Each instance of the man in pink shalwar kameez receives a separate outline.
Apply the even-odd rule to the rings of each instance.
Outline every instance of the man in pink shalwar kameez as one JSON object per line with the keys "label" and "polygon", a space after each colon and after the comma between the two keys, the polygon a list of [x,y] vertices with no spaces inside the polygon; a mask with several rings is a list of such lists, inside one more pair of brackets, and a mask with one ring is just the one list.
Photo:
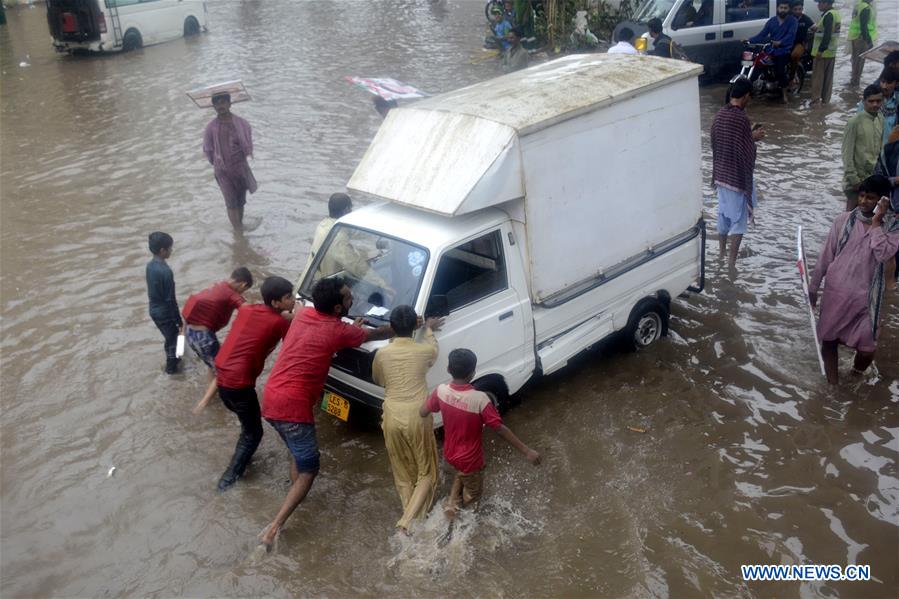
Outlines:
{"label": "man in pink shalwar kameez", "polygon": [[214,167],[214,175],[223,194],[230,222],[236,231],[242,229],[244,208],[247,192],[254,193],[257,188],[257,183],[247,161],[253,152],[251,127],[247,121],[229,112],[231,103],[229,94],[223,93],[212,96],[212,104],[218,116],[207,125],[204,134],[203,150],[208,160]]}
{"label": "man in pink shalwar kameez", "polygon": [[899,247],[899,217],[889,210],[889,201],[881,198],[890,192],[889,180],[880,176],[872,176],[862,182],[859,188],[858,207],[836,218],[818,259],[810,284],[810,301],[815,306],[822,279],[826,279],[821,302],[818,329],[827,380],[832,384],[838,384],[838,345],[842,344],[855,349],[854,371],[861,373],[872,363],[876,346],[877,333],[884,282],[884,263],[890,260]]}

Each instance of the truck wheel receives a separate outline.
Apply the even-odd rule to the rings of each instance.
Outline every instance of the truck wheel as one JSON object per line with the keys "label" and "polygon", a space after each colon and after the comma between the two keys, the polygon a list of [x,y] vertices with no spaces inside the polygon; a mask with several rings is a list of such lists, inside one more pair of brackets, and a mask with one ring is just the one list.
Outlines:
{"label": "truck wheel", "polygon": [[474,388],[487,394],[493,404],[494,408],[501,414],[506,413],[511,406],[510,397],[507,386],[502,378],[497,375],[489,375],[473,382]]}
{"label": "truck wheel", "polygon": [[188,37],[196,35],[200,33],[200,26],[196,18],[192,16],[190,16],[185,19],[183,30],[184,37]]}
{"label": "truck wheel", "polygon": [[138,49],[142,47],[142,38],[139,32],[135,29],[130,29],[124,33],[122,48],[125,52]]}
{"label": "truck wheel", "polygon": [[636,351],[649,346],[667,333],[669,316],[669,312],[662,303],[654,299],[648,299],[640,302],[634,309],[629,319],[625,334],[625,341],[628,347]]}

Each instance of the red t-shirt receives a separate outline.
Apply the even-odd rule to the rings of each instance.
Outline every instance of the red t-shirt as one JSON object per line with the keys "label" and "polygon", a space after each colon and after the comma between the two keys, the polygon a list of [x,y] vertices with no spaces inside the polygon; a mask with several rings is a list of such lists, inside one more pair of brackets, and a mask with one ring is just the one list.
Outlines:
{"label": "red t-shirt", "polygon": [[186,323],[206,327],[212,332],[216,332],[227,325],[233,311],[241,306],[245,301],[242,296],[233,290],[225,280],[189,297],[183,310],[183,316]]}
{"label": "red t-shirt", "polygon": [[273,350],[279,341],[285,337],[290,324],[278,311],[264,304],[243,305],[239,310],[233,325],[215,359],[217,385],[224,388],[239,389],[255,386],[256,380],[263,370],[266,358]]}
{"label": "red t-shirt", "polygon": [[451,465],[464,474],[476,472],[484,466],[482,443],[482,427],[486,425],[496,430],[504,423],[486,393],[475,390],[472,385],[457,385],[450,383],[439,385],[431,394],[427,401],[427,408],[432,412],[440,412],[443,420],[444,434],[444,456]]}
{"label": "red t-shirt", "polygon": [[311,307],[307,307],[294,317],[264,390],[262,412],[263,417],[273,420],[314,424],[313,407],[320,399],[334,353],[341,349],[361,346],[367,338],[367,330],[346,323],[334,316],[320,313]]}

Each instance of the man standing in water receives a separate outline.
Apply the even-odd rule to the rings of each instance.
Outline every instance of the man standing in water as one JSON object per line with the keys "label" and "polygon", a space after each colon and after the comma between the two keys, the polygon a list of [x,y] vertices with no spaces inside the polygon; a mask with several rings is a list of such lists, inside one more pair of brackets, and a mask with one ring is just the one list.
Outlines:
{"label": "man standing in water", "polygon": [[756,156],[756,141],[765,136],[761,126],[752,127],[744,111],[749,101],[751,84],[747,78],[739,78],[732,84],[730,102],[719,110],[713,121],[710,133],[713,156],[713,183],[717,187],[718,207],[717,226],[721,259],[725,258],[728,237],[731,241],[728,264],[731,270],[735,269],[735,265],[742,238],[746,231],[752,208],[753,174]]}
{"label": "man standing in water", "polygon": [[378,350],[373,360],[372,377],[375,383],[385,388],[382,422],[385,443],[398,494],[404,511],[396,526],[408,535],[412,519],[424,519],[433,502],[438,476],[438,461],[437,446],[430,414],[425,418],[419,417],[419,409],[429,395],[426,375],[438,356],[438,344],[433,332],[441,326],[443,318],[428,318],[425,322],[423,342],[415,342],[413,336],[418,323],[418,318],[412,306],[402,305],[393,309],[390,316],[390,324],[396,336],[389,345]]}
{"label": "man standing in water", "polygon": [[247,161],[253,152],[251,127],[247,121],[230,112],[231,101],[230,94],[223,93],[212,96],[212,104],[218,116],[207,125],[204,134],[203,150],[209,162],[214,168],[214,175],[223,194],[229,219],[234,229],[240,231],[243,227],[243,218],[247,192],[254,193],[257,188],[257,183]]}
{"label": "man standing in water", "polygon": [[292,485],[275,518],[262,535],[261,543],[266,549],[270,549],[280,529],[309,491],[319,470],[319,453],[316,436],[313,408],[320,402],[333,355],[341,349],[357,347],[368,341],[388,339],[394,333],[389,325],[369,329],[363,328],[362,317],[353,324],[343,322],[353,303],[352,293],[341,277],[322,278],[312,290],[313,307],[306,307],[294,317],[263,393],[262,415],[278,433],[292,455],[290,474]]}
{"label": "man standing in water", "polygon": [[861,54],[872,48],[877,35],[875,14],[871,0],[858,0],[852,14],[847,38],[851,45],[851,68],[850,85],[855,87],[859,85],[865,61]]}
{"label": "man standing in water", "polygon": [[846,211],[856,208],[859,184],[874,172],[874,168],[883,147],[883,139],[884,117],[880,110],[883,102],[883,94],[878,84],[873,84],[864,89],[863,96],[863,111],[852,116],[847,123],[842,144],[842,158],[844,169],[843,188],[846,199]]}
{"label": "man standing in water", "polygon": [[858,191],[858,206],[836,218],[820,254],[810,282],[809,298],[812,305],[816,305],[823,278],[825,283],[817,329],[828,383],[838,384],[838,346],[842,344],[855,349],[853,372],[859,374],[869,367],[874,358],[883,290],[885,285],[885,265],[899,249],[899,221],[894,213],[889,210],[889,200],[885,197],[890,191],[890,181],[885,177],[877,175],[866,178],[860,185]]}
{"label": "man standing in water", "polygon": [[814,32],[811,54],[813,58],[811,89],[811,106],[829,103],[832,92],[833,76],[837,43],[841,27],[841,19],[839,11],[833,9],[833,0],[819,0],[817,5],[822,17],[810,30]]}

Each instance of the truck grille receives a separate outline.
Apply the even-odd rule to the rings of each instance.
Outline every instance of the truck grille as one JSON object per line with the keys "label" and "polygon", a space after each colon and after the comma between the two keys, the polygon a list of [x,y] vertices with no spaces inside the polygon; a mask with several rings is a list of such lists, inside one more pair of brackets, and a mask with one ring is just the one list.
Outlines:
{"label": "truck grille", "polygon": [[357,378],[372,383],[372,364],[375,352],[370,353],[363,350],[353,348],[338,351],[332,361],[332,366]]}

